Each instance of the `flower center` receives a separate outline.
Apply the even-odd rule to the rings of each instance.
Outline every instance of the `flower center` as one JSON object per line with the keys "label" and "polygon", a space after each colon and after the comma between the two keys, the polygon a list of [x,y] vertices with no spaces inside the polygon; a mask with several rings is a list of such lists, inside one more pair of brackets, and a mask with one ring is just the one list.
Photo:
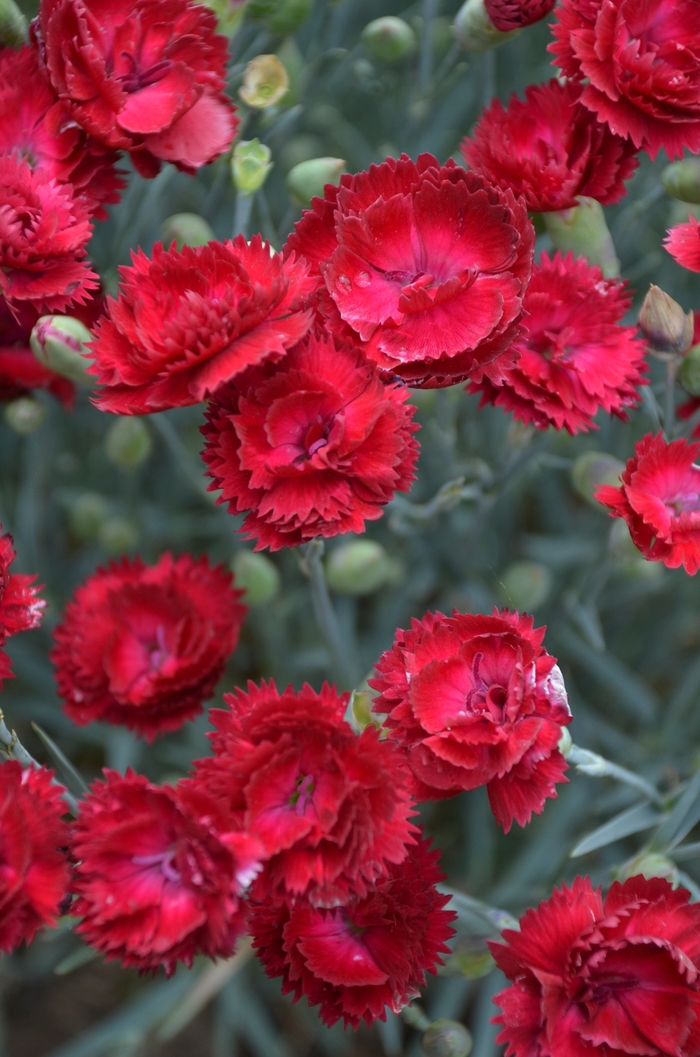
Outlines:
{"label": "flower center", "polygon": [[182,879],[180,874],[174,864],[176,851],[173,848],[161,853],[155,853],[150,855],[132,856],[132,862],[136,865],[150,867],[155,866],[159,866],[164,877],[169,881],[176,883],[180,883]]}
{"label": "flower center", "polygon": [[489,713],[496,722],[503,722],[503,710],[507,701],[507,689],[499,683],[487,684],[481,674],[481,666],[483,659],[483,653],[477,653],[473,661],[472,672],[473,687],[467,695],[465,702],[465,711],[470,712]]}
{"label": "flower center", "polygon": [[313,776],[308,775],[298,778],[296,785],[295,790],[290,797],[289,802],[290,806],[296,807],[296,813],[303,816],[309,803],[311,802],[314,790],[314,781]]}
{"label": "flower center", "polygon": [[124,91],[128,93],[132,93],[156,83],[165,77],[173,64],[171,60],[162,60],[153,64],[144,70],[140,70],[136,58],[130,52],[121,52],[122,57],[132,66],[130,72],[121,76],[120,80]]}
{"label": "flower center", "polygon": [[675,496],[664,499],[664,504],[671,514],[675,517],[679,517],[682,513],[700,511],[700,495],[697,491],[678,492]]}
{"label": "flower center", "polygon": [[149,644],[147,650],[149,661],[150,669],[154,671],[158,670],[169,657],[169,653],[165,641],[165,633],[163,625],[158,625],[156,632],[156,641]]}

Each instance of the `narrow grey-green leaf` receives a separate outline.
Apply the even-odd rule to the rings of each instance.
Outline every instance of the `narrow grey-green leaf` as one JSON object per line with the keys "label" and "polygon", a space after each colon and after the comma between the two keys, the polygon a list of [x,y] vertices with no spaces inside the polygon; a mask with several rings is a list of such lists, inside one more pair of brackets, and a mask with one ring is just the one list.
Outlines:
{"label": "narrow grey-green leaf", "polygon": [[[683,831],[683,836],[688,833],[689,829],[682,829],[692,809],[700,797],[700,769],[694,776],[688,787],[676,803],[670,815],[654,839],[653,846],[656,849],[671,847],[679,832]],[[678,841],[683,838],[679,836]]]}
{"label": "narrow grey-green leaf", "polygon": [[620,813],[579,841],[570,854],[572,858],[578,857],[608,845],[627,836],[650,828],[664,821],[664,816],[650,806],[648,802],[642,802]]}
{"label": "narrow grey-green leaf", "polygon": [[88,790],[88,785],[77,770],[54,741],[38,724],[33,722],[31,727],[45,746],[56,766],[67,788],[78,798],[84,795]]}

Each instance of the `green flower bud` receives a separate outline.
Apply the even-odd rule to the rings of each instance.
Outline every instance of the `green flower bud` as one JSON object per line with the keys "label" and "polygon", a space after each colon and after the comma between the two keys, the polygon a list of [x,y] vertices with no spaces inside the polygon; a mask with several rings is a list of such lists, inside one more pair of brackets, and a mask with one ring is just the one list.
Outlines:
{"label": "green flower bud", "polygon": [[27,39],[27,20],[22,12],[13,0],[0,0],[0,45],[18,49]]}
{"label": "green flower bud", "polygon": [[496,29],[486,12],[483,0],[466,0],[456,15],[453,25],[453,33],[456,41],[464,50],[474,53],[483,53],[504,43],[518,34],[521,30],[515,30],[508,32],[502,32]]}
{"label": "green flower bud", "polygon": [[22,436],[26,436],[32,433],[42,425],[46,415],[46,408],[38,401],[29,396],[17,398],[6,405],[4,413],[5,419],[9,427],[16,433]]}
{"label": "green flower bud", "polygon": [[571,249],[575,256],[585,256],[591,264],[598,265],[606,278],[615,277],[620,275],[620,265],[610,233],[608,229],[603,208],[596,200],[583,196],[578,196],[579,205],[571,209],[542,214],[543,221],[555,248],[566,254]]}
{"label": "green flower bud", "polygon": [[286,34],[294,32],[306,21],[312,8],[313,0],[249,0],[246,13],[250,19],[264,22],[267,28],[273,33]]}
{"label": "green flower bud", "polygon": [[700,158],[692,157],[668,165],[661,174],[661,182],[666,191],[675,198],[685,203],[700,204]]}
{"label": "green flower bud", "polygon": [[689,349],[693,339],[694,327],[693,311],[685,313],[680,305],[660,288],[652,284],[644,300],[639,315],[639,326],[642,333],[649,343],[651,351],[664,357],[680,355]]}
{"label": "green flower bud", "polygon": [[237,143],[233,151],[231,162],[233,180],[238,193],[245,195],[252,195],[263,185],[268,174],[272,167],[270,149],[256,138],[250,141],[241,141]]}
{"label": "green flower bud", "polygon": [[390,16],[386,16],[375,19],[364,28],[361,37],[362,41],[370,55],[379,62],[392,63],[401,61],[411,56],[417,50],[417,39],[413,28],[401,18]]}
{"label": "green flower bud", "polygon": [[152,450],[152,441],[148,428],[142,418],[134,416],[119,417],[109,428],[105,440],[106,453],[112,463],[125,469],[129,469],[137,467],[147,460]]}
{"label": "green flower bud", "polygon": [[91,332],[81,321],[69,316],[51,315],[41,317],[35,325],[30,337],[30,345],[35,356],[43,366],[67,378],[77,384],[89,387],[94,385],[94,379],[87,374],[87,369],[92,362],[92,354],[85,344],[92,340]]}
{"label": "green flower bud", "polygon": [[690,394],[694,396],[700,396],[700,343],[692,346],[685,355],[680,365],[678,373],[678,379],[685,390]]}
{"label": "green flower bud", "polygon": [[509,606],[518,610],[531,612],[544,603],[549,596],[552,584],[552,576],[548,567],[533,561],[520,561],[512,564],[504,571],[501,577],[501,587],[504,600]]}
{"label": "green flower bud", "polygon": [[280,590],[281,580],[279,572],[275,564],[265,555],[242,549],[237,551],[230,564],[230,568],[234,575],[234,586],[245,591],[243,601],[250,606],[263,605],[273,599]]}
{"label": "green flower bud", "polygon": [[461,1023],[447,1019],[441,1019],[434,1022],[422,1036],[422,1048],[426,1057],[468,1057],[473,1045],[473,1041],[470,1033]]}
{"label": "green flower bud", "polygon": [[243,82],[239,90],[239,94],[242,100],[249,106],[256,109],[263,109],[274,105],[282,99],[289,89],[289,77],[286,67],[275,54],[264,54],[257,56],[248,63],[244,72]]}
{"label": "green flower bud", "polygon": [[624,519],[616,519],[611,526],[608,536],[608,551],[617,564],[617,571],[627,579],[652,582],[664,578],[664,567],[662,563],[649,561],[643,557],[631,538],[627,524]]}
{"label": "green flower bud", "polygon": [[634,876],[641,875],[648,879],[659,877],[665,879],[675,887],[679,884],[679,874],[677,865],[671,859],[664,855],[656,853],[645,853],[630,860],[617,871],[617,879],[623,882]]}
{"label": "green flower bud", "polygon": [[401,568],[399,563],[389,557],[382,545],[372,540],[364,539],[351,541],[338,546],[331,551],[326,564],[326,575],[329,586],[337,592],[351,595],[362,596],[373,593],[386,584],[401,575]]}
{"label": "green flower bud", "polygon": [[205,245],[215,238],[212,228],[202,217],[193,213],[178,213],[167,218],[163,223],[160,230],[160,236],[164,246],[169,247],[174,239],[177,249],[181,250],[184,245],[195,247]]}
{"label": "green flower bud", "polygon": [[68,517],[71,533],[78,541],[88,541],[96,538],[103,524],[109,516],[109,505],[106,499],[98,493],[92,492],[85,492],[76,498],[69,508]]}
{"label": "green flower bud", "polygon": [[230,37],[235,33],[240,23],[245,12],[245,6],[246,0],[201,0],[204,4],[212,10],[218,19],[218,31]]}
{"label": "green flower bud", "polygon": [[495,961],[488,950],[478,949],[468,946],[463,950],[459,943],[454,948],[452,955],[448,957],[446,964],[449,974],[457,974],[472,979],[480,979],[489,974],[495,968]]}
{"label": "green flower bud", "polygon": [[108,552],[118,554],[131,549],[135,546],[138,540],[138,529],[132,521],[124,517],[118,516],[113,516],[106,519],[100,527],[98,534],[99,541]]}
{"label": "green flower bud", "polygon": [[560,738],[557,746],[560,753],[566,758],[571,750],[573,743],[572,738],[567,728],[566,727],[562,729]]}
{"label": "green flower bud", "polygon": [[599,485],[609,485],[620,486],[620,476],[626,465],[610,454],[596,451],[587,451],[576,459],[571,470],[571,478],[573,486],[580,496],[601,512],[607,514],[607,510],[601,506],[593,496]]}
{"label": "green flower bud", "polygon": [[345,166],[345,160],[331,157],[320,157],[299,163],[291,169],[287,176],[286,183],[291,194],[302,206],[309,206],[313,197],[322,197],[324,188],[327,184],[338,185]]}
{"label": "green flower bud", "polygon": [[372,694],[369,688],[365,689],[361,689],[353,690],[350,702],[351,719],[353,727],[359,732],[363,731],[367,727],[372,724],[376,725],[377,717],[372,714],[373,700]]}

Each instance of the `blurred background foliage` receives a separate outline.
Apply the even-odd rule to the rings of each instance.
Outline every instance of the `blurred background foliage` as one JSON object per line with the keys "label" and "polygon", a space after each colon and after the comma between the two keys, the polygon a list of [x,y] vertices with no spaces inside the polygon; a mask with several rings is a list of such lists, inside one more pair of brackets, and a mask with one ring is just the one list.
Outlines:
{"label": "blurred background foliage", "polygon": [[[483,409],[459,387],[415,394],[422,450],[418,479],[409,498],[398,498],[369,529],[363,595],[351,594],[343,538],[327,545],[326,562],[346,651],[339,671],[314,618],[308,583],[295,552],[276,553],[258,573],[257,594],[219,692],[261,677],[318,687],[326,677],[359,687],[399,626],[430,609],[488,612],[494,604],[526,609],[548,627],[545,645],[559,658],[571,699],[574,742],[655,784],[659,796],[613,778],[570,773],[571,782],[532,824],[505,837],[496,828],[483,790],[425,807],[422,820],[441,848],[450,885],[472,898],[463,903],[454,956],[423,997],[426,1017],[460,1019],[474,1035],[473,1057],[495,1055],[492,996],[503,984],[484,953],[484,940],[502,919],[472,901],[478,899],[516,915],[548,894],[552,884],[584,871],[603,884],[648,848],[658,857],[645,867],[700,884],[693,830],[700,815],[700,582],[640,559],[624,530],[584,497],[586,464],[574,462],[589,451],[629,458],[635,438],[658,426],[643,404],[628,425],[599,416],[599,431],[577,437],[528,431],[495,408]],[[455,154],[486,103],[551,77],[547,23],[529,28],[496,52],[469,56],[454,43],[451,28],[458,0],[269,0],[253,0],[267,20],[243,21],[231,41],[230,92],[237,99],[246,64],[258,54],[278,54],[288,73],[291,88],[276,105],[260,110],[241,106],[241,137],[268,145],[273,168],[250,202],[236,201],[228,156],[191,178],[167,166],[153,182],[134,177],[106,223],[98,224],[89,250],[108,292],[116,292],[117,268],[139,244],[148,254],[167,217],[184,211],[202,216],[219,239],[260,230],[278,249],[302,211],[285,180],[294,165],[319,157],[339,158],[351,173],[391,155],[433,152],[443,161]],[[2,707],[28,748],[44,761],[51,758],[29,724],[37,722],[88,780],[107,766],[134,767],[160,782],[185,774],[191,759],[207,752],[205,717],[149,747],[118,728],[97,724],[78,730],[62,715],[48,658],[52,629],[74,587],[110,556],[137,552],[152,562],[166,549],[207,554],[251,578],[250,550],[236,537],[237,522],[207,494],[200,458],[201,407],[158,415],[132,426],[96,411],[83,391],[71,413],[44,393],[37,396],[45,414],[38,428],[22,434],[1,419],[0,520],[16,539],[18,571],[37,572],[50,605],[42,629],[10,640],[16,678],[4,689]],[[151,981],[92,957],[66,924],[0,964],[0,1054],[12,1057],[176,1057],[345,1057],[420,1053],[420,1014],[355,1032],[324,1028],[303,1000],[293,1007],[243,950],[233,961]],[[678,267],[660,246],[666,229],[689,211],[665,193],[658,178],[667,160],[643,158],[625,201],[605,211],[623,269],[640,299],[653,280],[687,308],[700,308],[700,279]],[[403,61],[381,62],[362,41],[363,27],[380,15],[399,15],[412,27],[418,46]],[[584,770],[605,772],[606,767],[581,757]],[[662,365],[651,364],[651,378],[661,388]],[[537,251],[551,247],[541,232]]]}

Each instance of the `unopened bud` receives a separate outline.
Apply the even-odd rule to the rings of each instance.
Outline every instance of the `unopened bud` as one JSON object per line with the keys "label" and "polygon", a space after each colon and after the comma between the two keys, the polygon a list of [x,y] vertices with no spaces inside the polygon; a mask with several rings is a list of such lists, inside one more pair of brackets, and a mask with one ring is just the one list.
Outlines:
{"label": "unopened bud", "polygon": [[373,703],[372,693],[367,689],[357,689],[352,692],[350,703],[350,718],[353,728],[360,732],[372,724],[376,724],[377,716],[372,713]]}
{"label": "unopened bud", "polygon": [[394,16],[385,16],[376,19],[369,23],[362,32],[362,41],[372,58],[381,62],[390,63],[398,62],[412,55],[417,50],[417,40],[416,35],[412,27],[402,19]]}
{"label": "unopened bud", "polygon": [[27,21],[22,12],[13,0],[0,0],[0,45],[18,49],[27,40]]}
{"label": "unopened bud", "polygon": [[231,162],[233,180],[238,193],[245,195],[252,195],[263,185],[272,166],[270,148],[256,139],[249,141],[241,141],[237,143],[233,151]]}
{"label": "unopened bud", "polygon": [[519,30],[504,33],[497,30],[487,13],[484,4],[484,0],[466,0],[456,15],[453,25],[453,33],[456,41],[464,50],[474,53],[483,53],[506,42],[518,34]]}
{"label": "unopened bud", "polygon": [[94,492],[85,492],[76,498],[69,508],[68,515],[69,524],[72,535],[79,541],[87,541],[96,538],[103,524],[109,516],[109,506],[107,500],[99,494]]}
{"label": "unopened bud", "polygon": [[692,344],[694,329],[694,318],[692,312],[685,313],[680,305],[660,288],[652,284],[644,300],[639,315],[639,326],[642,333],[649,343],[651,352],[665,356],[674,356],[683,354]]}
{"label": "unopened bud", "polygon": [[446,960],[446,972],[451,975],[459,975],[472,979],[480,979],[492,971],[495,966],[495,961],[486,946],[485,938],[469,935],[460,936],[452,946],[452,952]]}
{"label": "unopened bud", "polygon": [[587,451],[576,459],[571,470],[571,478],[573,486],[580,496],[597,509],[607,513],[600,505],[595,498],[595,492],[600,485],[610,485],[619,486],[621,474],[625,468],[625,464],[610,454],[596,451]]}
{"label": "unopened bud", "polygon": [[666,191],[675,198],[685,203],[700,204],[700,158],[694,157],[684,159],[667,166],[661,174],[661,182]]}
{"label": "unopened bud", "polygon": [[210,241],[214,240],[214,232],[208,223],[199,215],[192,213],[178,213],[169,217],[163,222],[160,232],[161,239],[166,248],[175,240],[178,251],[182,249],[183,245],[195,247],[205,245]]}
{"label": "unopened bud", "polygon": [[555,248],[564,253],[571,251],[577,256],[584,256],[591,264],[599,266],[605,277],[617,277],[620,273],[620,263],[607,225],[603,208],[595,199],[583,196],[578,196],[579,205],[573,208],[561,211],[543,213],[542,218]]}
{"label": "unopened bud", "polygon": [[679,883],[679,873],[677,865],[669,857],[656,853],[648,853],[636,857],[625,864],[617,871],[617,879],[623,882],[634,876],[641,875],[647,879],[658,877],[665,879],[675,888]]}
{"label": "unopened bud", "polygon": [[685,390],[690,394],[694,396],[700,396],[700,343],[692,346],[685,355],[680,365],[678,373],[678,379]]}
{"label": "unopened bud", "polygon": [[99,541],[108,552],[117,554],[132,549],[138,541],[138,530],[135,524],[128,519],[120,516],[113,516],[104,521],[99,530],[98,535]]}
{"label": "unopened bud", "polygon": [[105,440],[105,445],[107,456],[112,463],[126,469],[136,468],[149,458],[152,448],[152,440],[147,426],[141,418],[133,416],[119,417],[109,428]]}
{"label": "unopened bud", "polygon": [[322,197],[326,184],[337,186],[345,166],[345,160],[331,157],[320,157],[311,159],[297,164],[289,171],[286,181],[288,189],[300,204],[308,207],[313,197]]}
{"label": "unopened bud", "polygon": [[235,577],[234,587],[244,590],[245,594],[243,600],[249,606],[263,605],[271,600],[278,594],[280,587],[280,574],[275,564],[265,555],[242,549],[237,551],[229,566]]}
{"label": "unopened bud", "polygon": [[467,1057],[471,1051],[473,1043],[471,1034],[461,1023],[447,1019],[436,1020],[427,1030],[422,1037],[422,1048],[426,1057]]}
{"label": "unopened bud", "polygon": [[246,12],[248,18],[264,22],[267,29],[274,33],[286,34],[295,32],[307,19],[311,10],[313,0],[249,0]]}
{"label": "unopened bud", "polygon": [[4,413],[5,419],[9,427],[16,433],[22,436],[26,436],[32,433],[42,425],[46,415],[46,408],[38,401],[29,396],[17,398],[6,405]]}
{"label": "unopened bud", "polygon": [[239,90],[239,95],[247,105],[256,109],[263,109],[274,105],[282,99],[289,89],[289,77],[285,66],[275,54],[264,54],[257,56],[248,63],[244,72],[243,82]]}
{"label": "unopened bud", "polygon": [[572,738],[567,728],[562,728],[560,738],[557,746],[560,753],[566,758],[568,755],[573,745]]}
{"label": "unopened bud", "polygon": [[549,596],[552,584],[552,576],[548,567],[537,562],[525,560],[513,563],[502,573],[501,584],[504,600],[507,604],[516,609],[531,612],[544,603]]}
{"label": "unopened bud", "polygon": [[626,579],[650,582],[659,581],[664,578],[664,565],[660,562],[649,561],[642,556],[631,537],[627,523],[624,519],[616,519],[611,526],[608,536],[608,552],[617,564],[617,571],[623,575]]}
{"label": "unopened bud", "polygon": [[245,12],[246,0],[200,0],[212,10],[218,19],[218,31],[230,37],[235,33]]}
{"label": "unopened bud", "polygon": [[92,340],[92,336],[88,328],[79,320],[69,316],[54,315],[40,317],[30,335],[30,344],[35,357],[45,367],[77,384],[90,387],[94,384],[94,379],[87,374],[87,369],[92,362],[92,354],[85,344]]}
{"label": "unopened bud", "polygon": [[365,539],[352,541],[340,545],[332,550],[326,564],[326,576],[330,587],[337,592],[358,596],[369,595],[401,575],[401,568],[398,562],[388,556],[383,546],[375,541]]}

